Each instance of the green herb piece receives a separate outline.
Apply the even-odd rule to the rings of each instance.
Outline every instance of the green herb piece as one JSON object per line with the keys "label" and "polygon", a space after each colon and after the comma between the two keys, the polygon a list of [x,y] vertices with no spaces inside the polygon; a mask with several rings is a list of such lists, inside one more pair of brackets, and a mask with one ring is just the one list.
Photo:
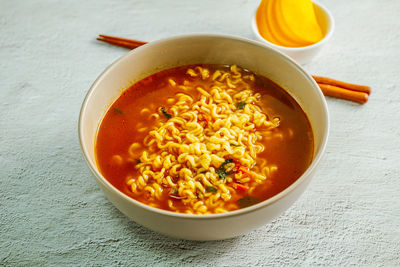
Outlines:
{"label": "green herb piece", "polygon": [[238,110],[240,110],[244,109],[244,108],[246,104],[246,103],[247,102],[241,101],[236,104],[238,105],[236,105]]}
{"label": "green herb piece", "polygon": [[171,114],[167,113],[167,112],[164,107],[161,107],[161,110],[164,116],[168,119],[169,119],[173,116]]}
{"label": "green herb piece", "polygon": [[114,111],[119,114],[123,114],[124,113],[120,108],[116,107],[114,107]]}
{"label": "green herb piece", "polygon": [[139,160],[138,158],[136,161],[136,164],[140,164],[141,162],[140,158]]}
{"label": "green herb piece", "polygon": [[220,168],[216,170],[216,172],[218,175],[220,179],[225,179],[226,177],[226,173],[225,169],[222,169]]}
{"label": "green herb piece", "polygon": [[225,164],[226,165],[233,162],[233,159],[226,159],[222,165],[221,164],[220,168],[225,168]]}
{"label": "green herb piece", "polygon": [[179,194],[178,193],[178,189],[177,188],[173,188],[170,190],[170,194],[175,195]]}
{"label": "green herb piece", "polygon": [[237,147],[242,146],[240,144],[236,144],[230,143],[231,146]]}
{"label": "green herb piece", "polygon": [[255,204],[259,203],[260,201],[259,199],[248,195],[238,200],[240,208],[243,208],[248,207]]}
{"label": "green herb piece", "polygon": [[207,192],[216,193],[217,193],[217,188],[211,186],[207,186],[206,189]]}
{"label": "green herb piece", "polygon": [[226,175],[231,174],[227,172],[225,166],[228,164],[233,162],[233,159],[226,159],[216,171],[216,172],[218,175],[220,179],[225,179],[226,177]]}

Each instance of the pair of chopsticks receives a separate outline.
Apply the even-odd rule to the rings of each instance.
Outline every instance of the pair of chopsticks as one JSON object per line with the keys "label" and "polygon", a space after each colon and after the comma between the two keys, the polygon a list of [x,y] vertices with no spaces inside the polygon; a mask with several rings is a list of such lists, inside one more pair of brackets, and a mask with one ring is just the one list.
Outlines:
{"label": "pair of chopsticks", "polygon": [[[325,96],[339,98],[363,104],[367,102],[371,91],[370,87],[368,86],[353,84],[336,80],[330,78],[317,76],[312,76],[319,86]],[[105,35],[99,35],[98,40],[110,44],[122,47],[129,49],[134,49],[147,43],[147,42]]]}
{"label": "pair of chopsticks", "polygon": [[325,96],[329,96],[343,99],[363,104],[367,102],[371,91],[370,87],[368,86],[353,84],[336,80],[330,78],[317,76],[312,76],[319,86]]}

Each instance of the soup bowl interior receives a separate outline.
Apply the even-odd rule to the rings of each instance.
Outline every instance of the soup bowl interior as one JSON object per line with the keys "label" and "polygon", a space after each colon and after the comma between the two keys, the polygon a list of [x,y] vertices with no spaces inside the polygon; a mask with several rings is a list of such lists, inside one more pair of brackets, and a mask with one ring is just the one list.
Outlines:
{"label": "soup bowl interior", "polygon": [[[190,35],[174,37],[153,42],[133,50],[115,62],[102,73],[94,83],[88,93],[82,105],[79,121],[79,137],[84,157],[97,182],[107,197],[119,210],[138,223],[160,233],[175,237],[196,240],[214,240],[234,237],[250,231],[264,224],[285,210],[297,199],[307,186],[324,151],[328,135],[328,114],[325,100],[315,81],[298,65],[286,56],[259,43],[245,39],[230,36],[203,34],[204,35]],[[272,80],[288,92],[299,104],[308,117],[311,125],[314,137],[314,153],[312,163],[301,177],[284,191],[260,203],[247,208],[221,214],[201,215],[180,214],[150,207],[127,196],[116,189],[100,173],[96,164],[95,151],[96,134],[100,123],[110,105],[132,84],[150,75],[169,68],[190,64],[234,64],[262,75]]]}

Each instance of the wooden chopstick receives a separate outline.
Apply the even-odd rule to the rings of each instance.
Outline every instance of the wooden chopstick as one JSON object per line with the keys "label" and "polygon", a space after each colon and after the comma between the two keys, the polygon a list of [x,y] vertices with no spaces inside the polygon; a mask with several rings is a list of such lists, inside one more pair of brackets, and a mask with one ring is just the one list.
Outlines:
{"label": "wooden chopstick", "polygon": [[131,39],[124,38],[111,36],[105,35],[99,35],[99,38],[107,39],[109,40],[113,40],[122,41],[135,44],[142,45],[146,44],[147,42]]}
{"label": "wooden chopstick", "polygon": [[362,104],[365,104],[368,100],[369,96],[367,93],[358,91],[351,90],[332,85],[326,84],[322,84],[318,83],[319,86],[325,96],[327,96],[344,99]]}
{"label": "wooden chopstick", "polygon": [[100,38],[97,38],[97,40],[110,44],[130,49],[134,49],[140,46],[142,45],[134,44],[122,41],[112,40],[113,41],[109,40]]}
{"label": "wooden chopstick", "polygon": [[353,84],[332,79],[332,78],[323,77],[319,76],[312,76],[317,83],[320,84],[326,84],[335,86],[347,89],[349,90],[363,92],[368,94],[368,96],[371,92],[371,90],[369,86],[368,86]]}
{"label": "wooden chopstick", "polygon": [[110,36],[104,35],[99,35],[99,36],[97,39],[97,40],[108,43],[114,45],[130,49],[134,49],[142,45],[146,44],[146,42],[144,42],[136,40],[123,38]]}
{"label": "wooden chopstick", "polygon": [[[325,77],[317,76],[312,76],[319,86],[325,96],[327,96],[344,99],[362,104],[365,104],[368,100],[371,90],[369,86],[360,85],[348,83]],[[98,40],[110,44],[130,49],[134,49],[147,43],[147,42],[124,38],[105,35],[99,35]]]}

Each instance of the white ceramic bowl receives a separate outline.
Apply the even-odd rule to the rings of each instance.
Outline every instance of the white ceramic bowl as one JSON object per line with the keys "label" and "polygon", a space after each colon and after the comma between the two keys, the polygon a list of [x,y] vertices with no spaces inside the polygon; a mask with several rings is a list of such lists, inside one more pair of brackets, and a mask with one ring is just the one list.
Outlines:
{"label": "white ceramic bowl", "polygon": [[323,30],[324,38],[320,41],[312,45],[303,47],[286,47],[277,45],[268,41],[261,36],[258,30],[256,22],[256,11],[254,14],[252,21],[252,29],[254,33],[258,40],[267,45],[287,55],[293,59],[300,64],[305,64],[310,62],[314,57],[318,55],[321,50],[330,39],[334,31],[334,19],[332,15],[328,9],[321,4],[313,1],[315,5],[315,9],[317,18]]}
{"label": "white ceramic bowl", "polygon": [[[174,237],[195,240],[213,240],[230,238],[244,234],[266,223],[291,206],[304,190],[310,181],[324,152],[328,135],[328,113],[325,99],[315,81],[300,66],[284,55],[257,42],[242,38],[222,35],[203,34],[178,36],[152,42],[136,49],[119,59],[110,66],[99,76],[90,89],[82,105],[79,121],[79,138],[84,157],[97,182],[109,200],[123,213],[138,223],[155,231]],[[298,102],[308,116],[313,129],[315,145],[314,150],[314,157],[312,163],[303,175],[287,189],[267,200],[250,207],[222,214],[202,215],[180,214],[150,207],[135,200],[120,192],[104,178],[97,168],[94,150],[96,134],[98,126],[110,105],[119,97],[123,90],[133,83],[161,70],[177,66],[198,63],[235,64],[263,75],[269,78],[287,90]]]}

